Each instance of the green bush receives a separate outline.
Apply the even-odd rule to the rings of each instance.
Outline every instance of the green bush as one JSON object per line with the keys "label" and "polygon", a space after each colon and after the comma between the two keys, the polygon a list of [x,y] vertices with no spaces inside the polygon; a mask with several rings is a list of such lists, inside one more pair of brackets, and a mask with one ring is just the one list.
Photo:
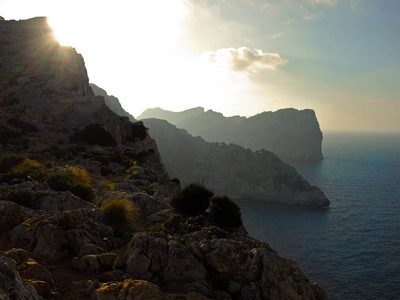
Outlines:
{"label": "green bush", "polygon": [[126,199],[120,198],[110,198],[104,202],[101,206],[101,210],[105,218],[110,225],[117,230],[123,228],[132,231],[135,229],[136,221],[136,210],[133,203]]}
{"label": "green bush", "polygon": [[215,194],[200,184],[192,183],[180,191],[176,196],[172,198],[171,202],[171,206],[175,208],[179,213],[183,213],[195,216],[203,214],[208,207],[210,203],[210,198]]}
{"label": "green bush", "polygon": [[82,167],[69,167],[59,173],[51,175],[48,180],[48,183],[51,188],[57,191],[69,191],[85,200],[90,201],[92,200],[94,195],[94,191],[89,173]]}
{"label": "green bush", "polygon": [[212,204],[210,210],[210,212],[213,217],[216,224],[220,227],[224,229],[228,229],[240,227],[242,225],[242,221],[241,216],[240,207],[226,196],[222,196],[220,197],[214,197],[212,200]]}
{"label": "green bush", "polygon": [[37,179],[43,174],[44,170],[44,169],[40,163],[35,160],[32,160],[27,158],[20,163],[11,170],[11,171],[15,176],[15,177],[27,179]]}
{"label": "green bush", "polygon": [[29,159],[23,156],[15,155],[7,155],[0,158],[0,182],[8,182],[12,179],[17,178],[28,180],[34,179],[38,179],[44,174],[44,169],[40,163],[35,160]]}

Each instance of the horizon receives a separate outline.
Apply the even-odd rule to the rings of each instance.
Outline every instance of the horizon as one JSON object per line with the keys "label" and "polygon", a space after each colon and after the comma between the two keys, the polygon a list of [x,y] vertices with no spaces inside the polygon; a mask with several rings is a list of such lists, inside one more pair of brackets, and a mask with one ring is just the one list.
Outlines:
{"label": "horizon", "polygon": [[0,0],[0,15],[6,19],[25,19],[46,15],[60,44],[74,47],[84,58],[90,81],[119,99],[124,109],[137,118],[145,109],[157,107],[176,112],[200,106],[230,116],[238,115],[248,117],[267,111],[289,108],[314,110],[322,131],[400,132],[400,86],[398,82],[400,75],[400,40],[396,37],[400,29],[400,2],[393,0],[381,1],[337,0],[267,1],[213,1],[179,0],[167,1],[153,0],[144,2],[134,1],[57,1]]}

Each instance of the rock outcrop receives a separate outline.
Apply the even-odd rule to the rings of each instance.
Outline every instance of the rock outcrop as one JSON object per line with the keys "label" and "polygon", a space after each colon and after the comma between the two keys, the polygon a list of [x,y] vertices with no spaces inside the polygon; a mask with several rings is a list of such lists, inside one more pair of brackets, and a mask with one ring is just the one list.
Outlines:
{"label": "rock outcrop", "polygon": [[[267,245],[248,236],[243,227],[225,231],[198,218],[195,225],[189,216],[177,216],[169,204],[170,200],[180,189],[179,184],[170,180],[161,162],[155,142],[151,139],[142,123],[131,123],[127,118],[118,116],[105,105],[104,97],[93,97],[82,57],[72,48],[61,47],[53,38],[44,17],[21,21],[0,21],[0,184],[0,298],[9,299],[328,299],[325,293],[319,286],[310,283],[294,262],[280,257]],[[186,227],[174,230],[172,218],[183,220]],[[117,214],[105,204],[117,202]],[[127,224],[126,208],[134,222]]]}
{"label": "rock outcrop", "polygon": [[218,194],[226,194],[232,198],[250,200],[256,200],[292,206],[322,207],[328,206],[330,202],[319,188],[312,186],[299,175],[294,168],[284,163],[274,154],[265,150],[253,151],[234,144],[216,143],[209,143],[198,137],[193,137],[184,130],[177,128],[166,121],[158,119],[143,119],[144,124],[149,128],[150,135],[155,139],[167,172],[172,177],[177,177],[184,186],[192,182],[202,182]]}
{"label": "rock outcrop", "polygon": [[155,118],[167,120],[170,123],[188,131],[192,136],[200,136],[205,140],[209,142],[220,142],[237,144],[255,151],[265,149],[274,153],[280,158],[286,161],[300,160],[303,161],[313,161],[323,159],[321,148],[322,140],[322,134],[314,111],[310,109],[298,110],[292,108],[288,109],[282,109],[275,112],[264,112],[248,118],[236,116],[232,117],[225,117],[220,113],[209,110],[205,112],[203,107],[199,107],[180,112],[174,112],[163,110],[159,108],[149,109],[141,114],[137,119]]}

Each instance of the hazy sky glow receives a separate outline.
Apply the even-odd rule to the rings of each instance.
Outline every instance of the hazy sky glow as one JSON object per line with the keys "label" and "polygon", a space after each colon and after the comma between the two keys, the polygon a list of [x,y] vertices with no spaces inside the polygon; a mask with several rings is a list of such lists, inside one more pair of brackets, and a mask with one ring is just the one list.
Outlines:
{"label": "hazy sky glow", "polygon": [[222,112],[226,116],[238,114],[248,116],[264,111],[293,107],[298,109],[311,108],[316,111],[322,130],[338,129],[355,130],[381,130],[400,131],[400,1],[396,0],[172,0],[121,1],[32,0],[0,0],[0,15],[7,19],[24,19],[36,16],[48,16],[61,44],[74,46],[84,57],[90,80],[120,99],[125,109],[137,117],[145,108],[158,107],[177,111],[199,106]]}

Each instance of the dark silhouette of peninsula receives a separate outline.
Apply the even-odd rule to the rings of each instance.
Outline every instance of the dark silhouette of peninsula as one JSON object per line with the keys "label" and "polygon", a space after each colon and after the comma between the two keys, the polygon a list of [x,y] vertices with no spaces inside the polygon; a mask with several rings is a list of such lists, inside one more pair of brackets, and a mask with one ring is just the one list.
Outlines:
{"label": "dark silhouette of peninsula", "polygon": [[178,127],[187,130],[192,136],[200,136],[205,140],[209,142],[215,142],[234,143],[253,150],[258,150],[265,149],[274,153],[282,159],[289,162],[294,160],[311,161],[321,160],[323,158],[321,150],[322,138],[322,134],[314,111],[310,109],[302,110],[298,110],[291,108],[279,110],[275,112],[264,112],[248,118],[239,116],[225,117],[220,113],[211,110],[205,111],[203,107],[199,107],[179,112],[166,111],[160,108],[148,109],[139,116],[138,119],[153,118],[163,119]]}

